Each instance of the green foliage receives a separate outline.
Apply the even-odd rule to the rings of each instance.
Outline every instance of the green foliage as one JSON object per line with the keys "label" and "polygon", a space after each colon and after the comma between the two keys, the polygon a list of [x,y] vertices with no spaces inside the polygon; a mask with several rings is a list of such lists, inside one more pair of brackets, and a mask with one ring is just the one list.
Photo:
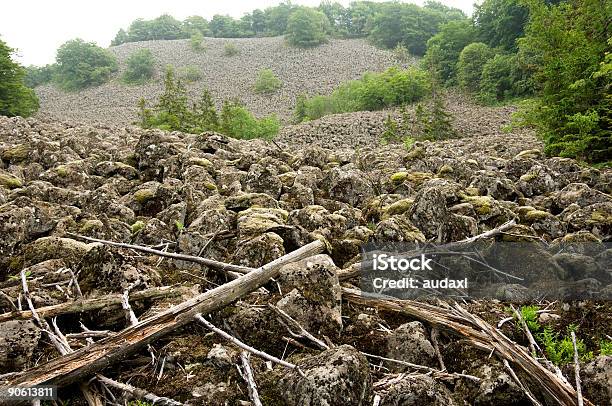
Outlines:
{"label": "green foliage", "polygon": [[278,119],[274,116],[270,116],[258,119],[243,106],[239,102],[233,101],[225,101],[222,108],[220,116],[220,131],[225,134],[240,139],[267,138],[271,138],[278,133],[280,126]]}
{"label": "green foliage", "polygon": [[494,56],[492,51],[486,44],[477,42],[468,45],[460,52],[459,59],[457,66],[457,76],[459,85],[466,90],[473,92],[479,91],[481,78],[483,69],[488,60]]}
{"label": "green foliage", "polygon": [[600,355],[612,355],[612,340],[600,340],[599,345]]}
{"label": "green foliage", "polygon": [[176,79],[173,71],[170,67],[166,73],[164,83],[164,92],[160,97],[156,105],[151,109],[144,98],[139,101],[138,106],[139,125],[144,128],[157,128],[169,131],[179,131],[198,134],[207,131],[218,131],[233,137],[247,139],[264,137],[268,138],[273,136],[279,131],[280,123],[274,115],[260,119],[255,118],[246,108],[236,101],[225,101],[220,115],[216,110],[215,105],[209,92],[204,90],[199,100],[190,107],[186,89],[180,79]]}
{"label": "green foliage", "polygon": [[202,79],[202,74],[201,70],[198,66],[194,65],[190,65],[188,66],[184,66],[179,68],[177,72],[178,77],[183,81],[187,83],[190,83],[198,81]]}
{"label": "green foliage", "polygon": [[440,32],[428,40],[427,45],[427,50],[422,63],[428,69],[433,70],[437,80],[443,83],[452,84],[455,82],[457,66],[460,54],[467,45],[473,42],[476,35],[476,31],[469,21],[464,19],[447,23],[441,27]]}
{"label": "green foliage", "polygon": [[229,57],[237,55],[240,52],[236,45],[232,42],[229,42],[224,45],[224,55]]}
{"label": "green foliage", "polygon": [[474,24],[478,32],[478,39],[493,48],[498,47],[506,51],[513,52],[517,50],[516,40],[523,36],[524,27],[528,20],[529,10],[525,5],[521,4],[521,0],[485,0],[480,4],[476,4],[474,14]]}
{"label": "green foliage", "polygon": [[86,42],[81,39],[75,39],[65,43],[58,49],[56,59],[55,79],[60,87],[66,90],[77,90],[92,86],[96,86],[104,83],[110,79],[112,73],[117,70],[117,61],[113,54],[91,42]]}
{"label": "green foliage", "polygon": [[479,98],[482,102],[492,104],[503,100],[513,95],[513,69],[516,57],[513,55],[505,55],[497,54],[486,62],[482,68],[480,83],[480,89]]}
{"label": "green foliage", "polygon": [[136,400],[128,402],[128,406],[153,406],[153,404],[152,403],[140,400]]}
{"label": "green foliage", "polygon": [[465,15],[459,9],[449,8],[439,3],[430,2],[424,8],[416,5],[392,2],[381,3],[377,13],[372,16],[368,23],[372,27],[369,37],[375,44],[387,48],[392,48],[401,42],[412,54],[421,55],[425,54],[427,41],[438,32],[441,25],[450,21],[465,19]]}
{"label": "green foliage", "polygon": [[411,56],[409,51],[408,50],[403,44],[400,43],[399,42],[393,50],[393,54],[396,60],[403,64],[407,63],[411,60]]}
{"label": "green foliage", "polygon": [[155,70],[154,66],[155,62],[154,58],[150,50],[146,48],[135,51],[131,54],[126,61],[127,67],[124,73],[123,78],[124,81],[131,84],[143,84],[153,77]]}
{"label": "green foliage", "polygon": [[26,86],[32,89],[40,85],[50,83],[53,79],[55,65],[47,65],[40,67],[32,65],[26,67],[26,71],[25,82]]}
{"label": "green foliage", "polygon": [[276,92],[277,90],[281,88],[282,84],[281,80],[277,77],[275,75],[271,69],[262,69],[258,74],[255,84],[254,88],[257,93],[267,93],[267,94]]}
{"label": "green foliage", "polygon": [[[532,333],[537,333],[541,331],[541,326],[538,321],[538,315],[539,307],[536,305],[530,305],[526,306],[519,307],[519,312],[522,318],[525,322]],[[518,330],[523,330],[522,325],[518,319],[514,321],[517,329]]]}
{"label": "green foliage", "polygon": [[395,121],[391,115],[392,114],[388,114],[383,124],[384,131],[381,136],[384,143],[388,143],[400,140],[399,126],[396,120]]}
{"label": "green foliage", "polygon": [[183,30],[191,36],[195,34],[199,34],[203,36],[210,35],[209,24],[207,20],[200,16],[191,16],[186,18],[183,22]]}
{"label": "green foliage", "polygon": [[33,90],[27,87],[25,83],[26,71],[21,65],[12,60],[12,54],[15,51],[0,39],[0,115],[28,117],[37,111],[39,106],[38,99]]}
{"label": "green foliage", "polygon": [[287,40],[292,45],[300,47],[313,47],[321,44],[327,42],[327,34],[330,30],[330,23],[326,15],[319,11],[306,7],[301,7],[291,13],[288,20],[287,27]]}
{"label": "green foliage", "polygon": [[612,155],[612,111],[611,80],[612,62],[609,52],[611,46],[609,28],[609,19],[612,14],[612,3],[595,0],[579,0],[571,2],[562,2],[557,5],[547,5],[541,0],[528,0],[530,19],[525,31],[525,38],[519,39],[519,54],[535,68],[533,83],[538,85],[539,96],[531,111],[523,116],[531,119],[527,124],[533,125],[545,142],[546,154],[575,158],[594,163],[609,160]]}
{"label": "green foliage", "polygon": [[364,110],[378,110],[388,107],[397,106],[417,101],[421,99],[428,93],[430,86],[428,74],[424,71],[412,67],[407,69],[391,68],[381,73],[367,73],[359,80],[346,82],[339,87],[329,96],[315,96],[305,101],[305,118],[312,120],[330,114]]}
{"label": "green foliage", "polygon": [[[542,346],[547,358],[556,365],[560,366],[568,363],[572,363],[574,359],[574,347],[571,338],[571,331],[575,331],[576,327],[570,324],[566,335],[562,337],[557,333],[548,327],[544,328],[542,332],[537,335],[536,339]],[[584,360],[588,360],[593,358],[593,353],[587,351],[585,343],[582,339],[576,338],[576,347],[579,357]]]}
{"label": "green foliage", "polygon": [[417,122],[420,128],[420,138],[428,140],[442,140],[456,137],[456,132],[452,126],[452,117],[446,110],[444,102],[442,98],[438,96],[434,96],[431,107],[427,108],[420,103],[415,110]]}
{"label": "green foliage", "polygon": [[306,118],[307,114],[307,108],[306,104],[307,100],[307,96],[305,94],[301,94],[297,97],[296,101],[296,105],[294,111],[294,122],[297,123],[303,122]]}
{"label": "green foliage", "polygon": [[191,33],[190,42],[190,48],[196,52],[201,52],[205,50],[205,48],[203,44],[204,38],[204,37],[201,32],[197,31],[192,34]]}

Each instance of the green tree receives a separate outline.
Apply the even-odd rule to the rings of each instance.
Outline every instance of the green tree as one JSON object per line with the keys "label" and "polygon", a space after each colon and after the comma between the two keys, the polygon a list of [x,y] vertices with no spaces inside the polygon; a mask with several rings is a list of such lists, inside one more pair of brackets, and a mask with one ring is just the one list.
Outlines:
{"label": "green tree", "polygon": [[194,129],[198,132],[211,131],[218,131],[219,127],[219,120],[217,110],[211,95],[207,89],[204,89],[200,98],[193,108]]}
{"label": "green tree", "polygon": [[461,87],[472,92],[478,92],[480,88],[480,82],[484,65],[494,56],[493,51],[485,43],[470,43],[461,51],[457,67],[457,72],[458,82]]}
{"label": "green tree", "polygon": [[473,17],[475,26],[478,32],[478,38],[483,42],[494,48],[499,47],[506,51],[513,52],[517,50],[516,40],[523,36],[525,26],[528,20],[529,14],[529,9],[519,0],[485,0],[480,4],[476,4]]}
{"label": "green tree", "polygon": [[519,40],[520,53],[530,55],[536,66],[534,81],[539,87],[538,100],[525,112],[530,124],[534,125],[546,144],[545,150],[548,154],[572,157],[591,162],[609,161],[612,154],[612,130],[610,125],[612,113],[610,98],[610,75],[605,66],[609,66],[610,34],[610,23],[612,15],[612,2],[596,0],[578,0],[570,2],[562,2],[557,5],[547,5],[541,0],[529,0],[530,19],[525,31],[525,38]]}
{"label": "green tree", "polygon": [[281,81],[274,73],[271,69],[264,69],[259,72],[254,86],[255,92],[260,93],[273,93],[280,89],[282,85]]}
{"label": "green tree", "polygon": [[277,134],[280,127],[279,121],[275,116],[271,116],[258,119],[241,104],[236,101],[226,101],[223,104],[220,116],[220,129],[222,133],[237,138],[243,139],[266,138],[270,138]]}
{"label": "green tree", "polygon": [[266,8],[264,11],[266,22],[268,35],[275,36],[286,34],[289,17],[296,8],[290,1],[284,1],[277,6]]}
{"label": "green tree", "polygon": [[323,13],[307,7],[300,7],[289,16],[287,27],[287,36],[288,42],[292,45],[302,47],[312,47],[327,42],[328,38],[328,33],[330,29],[330,24],[327,16]]}
{"label": "green tree", "polygon": [[26,73],[25,82],[26,86],[33,89],[37,86],[49,83],[53,80],[55,65],[47,65],[40,67],[32,65],[26,67]]}
{"label": "green tree", "polygon": [[240,53],[240,52],[237,46],[233,42],[229,42],[224,45],[224,55],[229,57],[234,56]]}
{"label": "green tree", "polygon": [[76,90],[99,85],[109,80],[112,73],[117,70],[117,62],[115,56],[111,53],[92,42],[86,42],[81,39],[75,39],[65,43],[57,50],[56,62],[55,77],[59,86],[66,90]]}
{"label": "green tree", "polygon": [[153,77],[155,70],[155,60],[149,48],[143,48],[132,53],[126,60],[127,67],[124,73],[123,78],[125,82],[133,84],[143,84]]}
{"label": "green tree", "polygon": [[206,48],[203,46],[204,36],[198,30],[191,35],[190,40],[190,45],[191,49],[197,52],[201,52]]}
{"label": "green tree", "polygon": [[440,32],[427,41],[427,51],[423,60],[423,64],[429,70],[433,69],[435,75],[442,83],[453,84],[456,78],[457,63],[461,52],[464,48],[474,40],[476,33],[474,28],[468,19],[459,21],[453,21],[443,25]]}
{"label": "green tree", "polygon": [[0,40],[0,115],[10,116],[8,117],[17,116],[28,117],[37,111],[39,106],[38,99],[33,90],[27,87],[24,82],[26,73],[25,69],[16,62],[12,60],[13,49],[9,47],[6,43]]}
{"label": "green tree", "polygon": [[494,103],[505,99],[512,96],[513,82],[513,67],[516,62],[516,55],[507,55],[497,54],[486,62],[482,67],[482,71],[480,81],[480,92],[479,97],[482,102],[487,103]]}
{"label": "green tree", "polygon": [[124,29],[120,29],[113,40],[111,42],[111,46],[117,46],[127,42],[129,42],[130,39],[128,34]]}
{"label": "green tree", "polygon": [[183,22],[183,31],[190,34],[192,36],[198,33],[203,36],[210,35],[209,25],[207,20],[200,16],[188,16]]}

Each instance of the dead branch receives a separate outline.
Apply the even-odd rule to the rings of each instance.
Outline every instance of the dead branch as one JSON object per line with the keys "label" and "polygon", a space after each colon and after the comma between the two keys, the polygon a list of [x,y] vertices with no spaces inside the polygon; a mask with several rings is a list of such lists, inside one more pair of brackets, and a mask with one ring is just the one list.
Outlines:
{"label": "dead branch", "polygon": [[511,228],[515,225],[517,220],[513,219],[493,229],[483,233],[457,242],[452,244],[458,244],[471,243],[480,239],[489,238],[493,237]]}
{"label": "dead branch", "polygon": [[[401,300],[359,291],[353,289],[343,288],[342,291],[344,299],[354,303],[387,311],[407,315],[426,322],[435,327],[446,330],[465,339],[467,343],[477,348],[493,350],[499,358],[507,360],[517,366],[533,379],[535,384],[539,385],[543,391],[555,400],[558,404],[566,406],[575,406],[577,395],[573,387],[540,364],[521,347],[509,339],[478,317],[471,314],[458,305],[450,309],[410,300]],[[584,400],[584,405],[593,406],[588,400]]]}
{"label": "dead branch", "polygon": [[254,406],[263,406],[259,397],[256,384],[254,377],[249,361],[249,357],[250,353],[246,351],[242,351],[240,356],[242,365],[242,370],[241,374],[247,384],[249,396]]}
{"label": "dead branch", "polygon": [[384,357],[364,352],[360,352],[367,357],[377,359],[384,361],[406,366],[412,369],[423,372],[432,374],[433,377],[440,379],[451,379],[464,378],[469,379],[475,382],[480,382],[480,378],[475,376],[471,375],[456,373],[450,373],[440,370],[426,366],[412,363],[405,361]]}
{"label": "dead branch", "polygon": [[105,240],[82,236],[77,234],[67,233],[69,236],[85,240],[85,241],[96,242],[115,247],[130,249],[158,256],[197,263],[217,270],[226,272],[231,271],[241,274],[245,274],[251,271],[251,268],[225,263],[210,259],[184,254],[173,253],[162,251],[139,245],[121,243]]}
{"label": "dead branch", "polygon": [[581,387],[580,368],[579,356],[577,347],[575,331],[571,331],[571,337],[573,346],[574,356],[575,379],[576,385],[577,398],[578,406],[583,406],[584,402],[583,400]]}
{"label": "dead branch", "polygon": [[248,345],[222,330],[213,325],[212,323],[205,319],[202,314],[195,314],[195,319],[197,320],[209,329],[232,343],[240,348],[253,354],[259,357],[278,364],[287,368],[297,370],[302,376],[303,374],[299,369],[297,365],[288,362],[280,359],[271,355],[267,353],[256,349]]}
{"label": "dead branch", "polygon": [[[287,329],[290,334],[294,337],[298,338],[307,339],[314,343],[318,347],[323,350],[326,350],[330,348],[326,343],[317,338],[306,330],[295,320],[291,317],[285,312],[276,306],[269,304],[269,306],[279,317],[281,322]],[[287,324],[289,324],[298,331],[297,333],[292,330]]]}
{"label": "dead branch", "polygon": [[503,359],[503,363],[504,365],[508,370],[512,378],[516,381],[519,386],[534,405],[535,406],[542,406],[541,404],[535,397],[531,392],[520,380],[506,359]]}
{"label": "dead branch", "polygon": [[446,368],[439,347],[438,341],[439,333],[438,329],[434,327],[434,328],[431,329],[431,338],[434,349],[440,365],[440,369],[442,370],[446,370]]}
{"label": "dead branch", "polygon": [[7,385],[0,386],[0,391],[8,386],[44,384],[62,386],[70,384],[124,359],[154,341],[193,321],[195,314],[206,314],[219,309],[250,293],[278,275],[280,268],[286,264],[304,259],[324,251],[326,247],[324,242],[316,240],[257,269],[232,281],[183,302],[125,329],[110,337],[103,339],[88,346],[20,373],[8,380]]}
{"label": "dead branch", "polygon": [[123,383],[122,383],[101,375],[96,375],[97,379],[103,383],[107,385],[123,391],[128,393],[137,398],[143,399],[156,405],[173,406],[181,406],[184,404],[169,398],[163,397],[159,397],[142,389]]}
{"label": "dead branch", "polygon": [[[64,314],[79,313],[117,306],[121,306],[122,294],[114,294],[97,298],[80,300],[63,303],[56,305],[42,307],[36,310],[39,316],[43,318],[56,316]],[[188,293],[189,288],[183,287],[158,287],[136,292],[130,295],[130,300],[134,301],[148,299],[154,299],[158,298],[180,296]],[[0,323],[11,320],[23,320],[33,318],[33,313],[29,310],[24,311],[19,311],[0,314]]]}

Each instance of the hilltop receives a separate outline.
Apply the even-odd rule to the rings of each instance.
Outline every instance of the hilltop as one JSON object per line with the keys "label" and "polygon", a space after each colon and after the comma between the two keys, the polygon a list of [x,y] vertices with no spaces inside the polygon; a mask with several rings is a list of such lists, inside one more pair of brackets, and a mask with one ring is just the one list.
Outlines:
{"label": "hilltop", "polygon": [[[204,42],[205,52],[196,52],[191,49],[188,40],[169,40],[136,42],[108,48],[118,59],[120,70],[109,83],[75,92],[64,92],[51,85],[45,85],[35,88],[41,103],[40,116],[64,120],[68,119],[89,123],[99,123],[126,125],[135,121],[138,100],[143,97],[153,101],[163,90],[162,78],[165,67],[171,65],[179,69],[186,66],[196,66],[201,72],[203,78],[187,85],[190,95],[197,98],[203,87],[208,88],[218,103],[225,99],[238,98],[257,116],[276,114],[285,124],[290,121],[297,96],[301,94],[328,94],[342,82],[358,78],[364,73],[370,71],[380,71],[397,64],[392,52],[375,47],[363,39],[336,39],[313,49],[302,49],[289,46],[283,37],[232,39],[206,38]],[[125,85],[120,79],[127,59],[135,50],[149,48],[156,59],[156,74],[154,80],[144,85]],[[252,90],[257,74],[262,69],[270,68],[284,84],[279,91],[270,95],[258,95]],[[224,53],[224,46],[229,43],[234,43],[240,52],[236,55],[227,57]]]}

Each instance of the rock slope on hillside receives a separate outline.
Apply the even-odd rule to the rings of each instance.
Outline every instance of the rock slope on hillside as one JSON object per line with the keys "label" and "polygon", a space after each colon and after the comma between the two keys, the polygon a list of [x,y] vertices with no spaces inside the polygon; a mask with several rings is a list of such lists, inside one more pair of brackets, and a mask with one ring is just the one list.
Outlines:
{"label": "rock slope on hillside", "polygon": [[[438,339],[447,371],[473,375],[476,381],[459,377],[449,381],[425,374],[401,374],[407,366],[390,363],[383,370],[370,364],[360,351],[435,368],[439,367],[427,324],[341,301],[338,273],[358,259],[361,245],[367,241],[457,241],[491,229],[513,218],[519,223],[497,239],[545,241],[552,247],[568,241],[591,241],[598,244],[612,234],[612,173],[582,166],[570,159],[543,157],[538,141],[491,134],[438,143],[416,143],[409,150],[396,145],[331,150],[317,146],[280,147],[260,140],[238,141],[215,134],[195,135],[0,117],[0,313],[11,312],[22,289],[18,279],[8,278],[24,269],[36,307],[60,303],[77,298],[68,268],[76,275],[82,294],[88,297],[178,283],[203,290],[225,282],[224,276],[190,263],[158,258],[78,240],[67,233],[147,245],[256,268],[319,237],[329,242],[329,252],[283,268],[276,283],[211,316],[215,323],[252,346],[299,364],[304,376],[252,360],[263,404],[313,405],[370,404],[375,393],[382,397],[382,404],[499,405],[511,397],[515,404],[530,402],[500,362],[443,333]],[[158,394],[194,404],[234,404],[248,399],[247,388],[233,366],[240,360],[236,348],[194,324],[154,343],[150,350],[164,363],[163,374],[147,352],[103,372]],[[16,372],[56,356],[39,329],[32,321],[11,321],[0,328],[0,373]],[[611,312],[608,304],[555,306],[550,308],[561,317],[547,319],[553,328],[564,330],[568,322],[580,323],[584,337],[610,336]],[[339,345],[324,352],[282,341],[289,333],[266,304],[275,304],[313,334]],[[606,386],[612,358],[603,356],[583,366],[585,395],[599,405],[611,401]],[[573,264],[585,256],[559,257],[541,244],[542,269],[563,271],[590,292],[610,293],[612,285],[596,285],[587,274],[571,275]],[[121,307],[85,312],[78,319],[91,329],[119,331],[126,323]],[[467,306],[493,324],[506,316],[503,305],[493,303]],[[133,303],[138,317],[145,318],[180,298],[151,304]],[[73,317],[58,319],[63,333],[79,333],[80,326]],[[497,298],[520,300],[520,291],[502,285]],[[526,345],[525,339],[511,322],[505,325],[502,332]],[[602,273],[596,262],[588,272]],[[86,344],[84,340],[75,340],[74,349]],[[609,261],[609,250],[599,257]]]}
{"label": "rock slope on hillside", "polygon": [[[109,48],[117,57],[121,67],[118,77],[125,66],[125,61],[131,53],[142,48],[150,48],[157,62],[157,73],[154,81],[142,86],[129,86],[122,84],[117,77],[107,84],[73,93],[65,93],[50,85],[41,86],[36,89],[41,101],[40,115],[62,120],[72,119],[90,123],[98,122],[125,125],[134,123],[137,103],[141,96],[154,101],[163,89],[161,81],[165,67],[170,64],[178,69],[187,66],[195,66],[202,72],[202,79],[188,85],[191,97],[197,97],[203,87],[209,88],[217,102],[231,98],[239,98],[258,116],[276,113],[284,121],[289,121],[296,98],[299,94],[328,94],[342,82],[358,78],[367,71],[380,71],[396,63],[391,52],[379,49],[360,39],[342,40],[332,40],[327,44],[311,49],[301,49],[288,46],[282,37],[267,38],[226,39],[205,38],[206,52],[195,52],[190,48],[189,40],[153,41],[126,44]],[[253,88],[258,72],[269,67],[283,81],[283,86],[277,93],[270,95],[257,95]],[[231,57],[224,55],[224,45],[233,42],[239,50],[239,54]]]}

